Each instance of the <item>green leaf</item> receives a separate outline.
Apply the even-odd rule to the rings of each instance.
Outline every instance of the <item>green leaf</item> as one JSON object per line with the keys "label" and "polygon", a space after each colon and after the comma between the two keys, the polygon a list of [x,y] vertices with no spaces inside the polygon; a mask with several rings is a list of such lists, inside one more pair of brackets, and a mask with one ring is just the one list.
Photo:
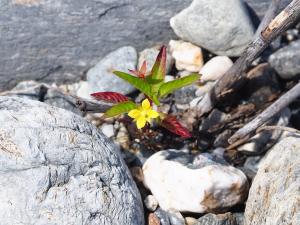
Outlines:
{"label": "green leaf", "polygon": [[115,105],[113,106],[105,112],[105,116],[108,117],[113,117],[121,114],[126,113],[133,109],[137,108],[137,106],[134,102],[130,101],[126,101],[128,102],[123,102]]}
{"label": "green leaf", "polygon": [[161,97],[165,96],[172,92],[185,86],[187,86],[193,83],[198,80],[199,80],[200,76],[199,74],[193,74],[186,76],[182,78],[178,79],[168,82],[165,83],[161,85],[159,91],[159,95],[157,96]]}
{"label": "green leaf", "polygon": [[166,71],[166,47],[164,46],[162,46],[157,57],[155,62],[152,68],[151,73],[151,78],[154,80],[164,80]]}
{"label": "green leaf", "polygon": [[154,93],[152,92],[151,85],[146,82],[142,79],[120,71],[114,71],[113,73],[122,79],[126,81],[142,92],[146,95],[157,105],[159,105],[160,104],[157,98],[153,97]]}

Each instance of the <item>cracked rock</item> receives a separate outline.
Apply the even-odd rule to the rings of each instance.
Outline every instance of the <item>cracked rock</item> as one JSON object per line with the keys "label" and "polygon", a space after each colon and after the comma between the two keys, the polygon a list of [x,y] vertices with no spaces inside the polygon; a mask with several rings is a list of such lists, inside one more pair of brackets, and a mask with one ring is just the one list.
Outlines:
{"label": "cracked rock", "polygon": [[65,110],[53,107],[37,101],[12,97],[0,97],[0,190],[0,217],[1,225],[23,224],[30,225],[58,224],[63,225],[91,225],[102,224],[117,225],[121,224],[130,225],[139,225],[144,224],[143,208],[139,193],[133,180],[119,153],[107,138],[91,124],[79,116]]}

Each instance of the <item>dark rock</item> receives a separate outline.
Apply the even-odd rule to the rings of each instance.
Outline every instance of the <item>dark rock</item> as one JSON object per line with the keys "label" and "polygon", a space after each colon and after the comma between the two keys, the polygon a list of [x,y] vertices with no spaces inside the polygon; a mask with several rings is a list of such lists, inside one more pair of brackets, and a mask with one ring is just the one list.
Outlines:
{"label": "dark rock", "polygon": [[46,224],[77,225],[81,224],[144,225],[143,207],[139,192],[120,154],[113,144],[94,126],[76,114],[36,101],[13,97],[0,97],[0,120],[1,124],[0,137],[1,141],[0,154],[0,225],[25,224],[41,225]]}
{"label": "dark rock", "polygon": [[298,40],[280,49],[274,53],[270,56],[269,61],[271,65],[282,79],[290,79],[295,78],[297,74],[298,76],[300,73],[300,40]]}
{"label": "dark rock", "polygon": [[203,216],[198,219],[198,223],[194,225],[236,225],[236,221],[234,216],[230,213],[220,214],[215,214],[210,213]]}
{"label": "dark rock", "polygon": [[195,84],[191,85],[190,85],[177,90],[174,93],[174,97],[175,103],[180,104],[189,104],[192,100],[196,98],[196,94],[195,94],[199,87]]}
{"label": "dark rock", "polygon": [[140,50],[161,42],[166,42],[175,36],[169,25],[169,20],[174,14],[188,5],[192,0],[167,0],[163,1],[155,0],[136,1],[132,0],[76,0],[72,1],[58,0],[50,0],[46,1],[36,0],[0,0],[0,31],[1,35],[0,50],[0,90],[5,90],[12,87],[21,80],[27,80],[31,79],[48,82],[70,82],[77,81],[84,76],[85,72],[108,53],[122,46],[130,44]]}

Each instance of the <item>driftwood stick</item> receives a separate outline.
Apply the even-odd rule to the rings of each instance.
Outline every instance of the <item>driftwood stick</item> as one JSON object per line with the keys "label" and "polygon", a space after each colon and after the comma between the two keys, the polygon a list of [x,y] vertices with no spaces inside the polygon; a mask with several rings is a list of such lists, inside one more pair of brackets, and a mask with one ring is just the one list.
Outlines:
{"label": "driftwood stick", "polygon": [[266,131],[279,130],[284,131],[295,134],[300,135],[300,131],[296,129],[291,127],[279,126],[273,125],[275,126],[265,126],[261,127],[256,130],[256,133],[260,133],[260,132],[264,131],[268,130]]}
{"label": "driftwood stick", "polygon": [[95,102],[91,101],[76,97],[76,101],[75,104],[80,110],[84,112],[97,113],[103,113],[107,111],[112,105],[111,103],[108,103],[100,101]]}
{"label": "driftwood stick", "polygon": [[250,66],[253,61],[265,50],[270,43],[284,32],[293,24],[299,19],[300,13],[300,0],[293,0],[286,8],[269,23],[267,27],[263,29],[261,33],[255,38],[253,42],[249,44],[240,57],[234,64],[216,83],[214,87],[211,91],[207,93],[197,106],[198,111],[198,116],[201,116],[206,113],[212,110],[218,99],[226,93],[230,92],[230,89],[238,89],[245,80],[246,75],[245,72]]}
{"label": "driftwood stick", "polygon": [[236,132],[233,136],[229,138],[228,142],[231,144],[237,141],[238,140],[243,138],[254,131],[278,113],[283,109],[286,107],[298,97],[300,96],[300,82],[283,95],[260,114],[254,119]]}
{"label": "driftwood stick", "polygon": [[281,0],[272,0],[268,9],[265,14],[256,31],[255,34],[254,38],[255,38],[259,37],[262,30],[267,27],[270,22],[274,19],[277,14],[280,7]]}

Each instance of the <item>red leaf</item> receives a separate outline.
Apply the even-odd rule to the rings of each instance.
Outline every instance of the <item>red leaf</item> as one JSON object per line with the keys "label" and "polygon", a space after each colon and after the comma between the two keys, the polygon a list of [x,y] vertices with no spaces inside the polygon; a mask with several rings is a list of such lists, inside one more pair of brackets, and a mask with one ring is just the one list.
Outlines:
{"label": "red leaf", "polygon": [[112,103],[117,103],[124,102],[129,100],[127,96],[121,94],[116,92],[99,92],[91,94],[91,96],[98,100],[101,100]]}
{"label": "red leaf", "polygon": [[167,129],[171,132],[176,134],[184,138],[190,138],[192,136],[188,130],[188,129],[182,126],[178,121],[175,116],[167,115],[167,117],[162,120],[161,125],[162,126]]}
{"label": "red leaf", "polygon": [[143,79],[145,77],[146,71],[146,61],[144,61],[140,69],[138,70],[129,70],[129,72],[130,72],[138,77]]}
{"label": "red leaf", "polygon": [[166,54],[167,56],[166,46],[162,46],[156,59],[155,63],[152,68],[151,75],[153,79],[155,79],[159,80],[164,79],[166,71]]}

